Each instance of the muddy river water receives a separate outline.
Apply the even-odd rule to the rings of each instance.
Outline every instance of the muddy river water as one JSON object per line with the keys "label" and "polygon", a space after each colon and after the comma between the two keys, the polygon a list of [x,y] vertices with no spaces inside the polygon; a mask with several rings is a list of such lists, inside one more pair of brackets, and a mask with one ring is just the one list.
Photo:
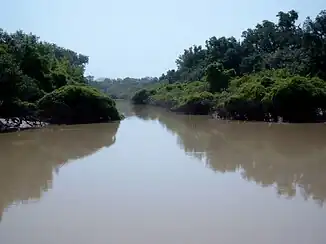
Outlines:
{"label": "muddy river water", "polygon": [[326,244],[326,124],[284,124],[246,123],[218,121],[205,116],[191,116],[174,114],[158,108],[134,106],[119,101],[119,108],[127,118],[119,123],[52,127],[41,129],[0,135],[0,244],[7,244],[166,244],[251,244],[255,243],[272,244]]}

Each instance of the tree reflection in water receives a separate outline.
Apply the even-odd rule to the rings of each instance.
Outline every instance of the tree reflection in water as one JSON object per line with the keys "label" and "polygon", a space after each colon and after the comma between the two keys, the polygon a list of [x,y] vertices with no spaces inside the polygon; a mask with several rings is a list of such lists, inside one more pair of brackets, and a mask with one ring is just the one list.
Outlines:
{"label": "tree reflection in water", "polygon": [[16,133],[0,134],[0,141],[1,150],[0,157],[0,220],[4,210],[9,206],[16,203],[40,199],[42,194],[52,188],[53,172],[59,173],[61,166],[73,160],[85,157],[94,153],[104,147],[109,147],[115,143],[115,136],[119,127],[119,123],[108,123],[106,124],[82,125],[67,126],[46,128],[41,130],[24,131],[20,133]]}
{"label": "tree reflection in water", "polygon": [[158,108],[135,106],[134,111],[139,118],[157,120],[169,131],[177,136],[177,143],[186,153],[204,161],[212,170],[219,172],[234,172],[239,171],[245,180],[252,181],[264,187],[276,186],[278,194],[291,198],[296,196],[298,190],[305,199],[313,198],[318,204],[323,205],[326,199],[326,142],[325,138],[326,128],[323,124],[278,124],[219,121],[203,116],[191,116],[174,114]]}

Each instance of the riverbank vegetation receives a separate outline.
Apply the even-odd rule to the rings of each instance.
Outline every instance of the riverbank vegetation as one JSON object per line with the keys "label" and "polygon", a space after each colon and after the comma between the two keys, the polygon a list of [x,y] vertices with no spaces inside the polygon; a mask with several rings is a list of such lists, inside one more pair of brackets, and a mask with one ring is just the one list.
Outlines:
{"label": "riverbank vegetation", "polygon": [[277,24],[266,19],[254,27],[243,32],[241,41],[231,37],[209,38],[205,43],[205,47],[195,45],[185,50],[176,61],[177,69],[168,71],[160,77],[159,81],[165,83],[153,89],[146,89],[136,92],[132,99],[133,103],[151,104],[166,107],[173,110],[196,114],[206,114],[214,112],[218,117],[245,120],[255,120],[276,121],[281,120],[291,122],[306,122],[325,121],[326,105],[326,11],[322,11],[313,19],[307,17],[303,24],[298,24],[298,13],[293,10],[287,12],[279,12]]}
{"label": "riverbank vegetation", "polygon": [[[27,34],[20,31],[10,34],[0,28],[0,119],[0,130],[3,131],[13,126],[18,128],[24,120],[30,123],[33,121],[45,121],[53,123],[87,123],[114,120],[118,120],[119,116],[115,106],[115,102],[102,93],[87,85],[89,79],[84,76],[85,67],[88,62],[88,57],[50,43],[40,41],[38,37],[32,34]],[[5,123],[14,118],[15,123]]]}

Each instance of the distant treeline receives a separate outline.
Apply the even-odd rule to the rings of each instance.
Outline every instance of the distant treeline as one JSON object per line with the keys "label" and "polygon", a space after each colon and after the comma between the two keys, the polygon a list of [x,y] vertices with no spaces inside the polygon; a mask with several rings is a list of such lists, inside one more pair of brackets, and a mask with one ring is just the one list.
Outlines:
{"label": "distant treeline", "polygon": [[107,94],[111,97],[115,99],[131,99],[134,94],[139,90],[145,88],[154,88],[156,84],[158,84],[159,81],[157,77],[132,78],[128,77],[127,77],[123,79],[114,79],[106,78],[99,80],[94,80],[94,78],[93,77],[89,77],[89,84]]}

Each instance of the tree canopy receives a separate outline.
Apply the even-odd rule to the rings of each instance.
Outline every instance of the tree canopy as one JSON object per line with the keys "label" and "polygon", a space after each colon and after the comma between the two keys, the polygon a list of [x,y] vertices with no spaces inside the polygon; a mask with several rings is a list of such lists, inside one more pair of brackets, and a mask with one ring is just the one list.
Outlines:
{"label": "tree canopy", "polygon": [[[205,41],[205,47],[195,45],[185,50],[176,60],[177,69],[169,70],[158,78],[160,82],[168,83],[155,88],[144,94],[150,94],[146,101],[151,104],[163,106],[180,111],[197,114],[216,112],[219,117],[248,120],[260,120],[277,121],[281,118],[285,121],[293,122],[324,121],[326,116],[326,10],[322,11],[313,19],[307,17],[303,24],[296,23],[299,17],[296,11],[292,10],[288,12],[280,11],[277,15],[278,20],[276,23],[265,20],[253,27],[243,31],[240,41],[233,37],[212,37]],[[202,106],[194,106],[194,101]]]}
{"label": "tree canopy", "polygon": [[107,78],[94,80],[91,76],[88,80],[88,84],[92,86],[97,88],[111,97],[115,99],[131,99],[134,94],[139,90],[146,88],[155,88],[160,84],[157,77],[130,78],[130,77],[114,79]]}
{"label": "tree canopy", "polygon": [[59,123],[63,121],[70,124],[83,123],[93,123],[111,120],[119,120],[120,116],[115,106],[115,102],[111,99],[94,88],[83,86],[67,85],[47,94],[39,100],[37,105],[40,110],[41,117],[49,118],[51,123]]}
{"label": "tree canopy", "polygon": [[[106,101],[108,111],[113,111],[114,115],[110,118],[116,118],[116,111],[112,110],[110,106],[116,106],[107,96],[104,100],[103,94],[99,94],[93,91],[93,88],[87,87],[80,87],[80,85],[86,85],[88,79],[84,77],[85,66],[88,62],[88,57],[77,53],[71,50],[60,47],[54,44],[42,41],[36,36],[32,34],[27,34],[21,31],[10,34],[0,28],[0,118],[31,116],[37,116],[39,111],[38,104],[42,104],[49,96],[49,94],[57,94],[62,93],[61,96],[68,96],[67,99],[72,95],[77,94],[66,92],[71,90],[78,91],[82,91],[78,94],[91,102],[95,99],[102,98],[101,103],[95,104],[93,102],[94,110],[88,110],[90,117],[93,116],[92,111],[96,111],[96,107],[100,105],[104,108],[102,103]],[[80,121],[76,120],[73,122],[86,122],[86,120]],[[78,106],[86,105],[85,104],[74,104]],[[83,99],[80,96],[80,100],[76,101],[77,103]],[[67,86],[68,88],[60,89]],[[94,121],[93,117],[90,121]],[[40,103],[39,100],[44,101]],[[60,121],[64,123],[67,121]]]}
{"label": "tree canopy", "polygon": [[326,10],[321,11],[314,19],[307,17],[303,24],[297,24],[298,16],[296,11],[292,10],[288,12],[280,12],[277,14],[278,22],[274,23],[268,20],[264,20],[253,28],[250,28],[242,32],[241,40],[238,40],[234,37],[222,37],[218,38],[214,36],[205,41],[205,47],[195,45],[185,50],[176,60],[177,69],[169,70],[159,78],[162,80],[167,80],[171,83],[178,81],[194,81],[203,79],[205,74],[206,69],[210,64],[215,63],[221,64],[225,70],[233,69],[237,75],[242,75],[267,69],[276,69],[285,68],[295,74],[302,75],[317,76],[323,79],[326,79],[326,48],[325,44],[326,36]]}

